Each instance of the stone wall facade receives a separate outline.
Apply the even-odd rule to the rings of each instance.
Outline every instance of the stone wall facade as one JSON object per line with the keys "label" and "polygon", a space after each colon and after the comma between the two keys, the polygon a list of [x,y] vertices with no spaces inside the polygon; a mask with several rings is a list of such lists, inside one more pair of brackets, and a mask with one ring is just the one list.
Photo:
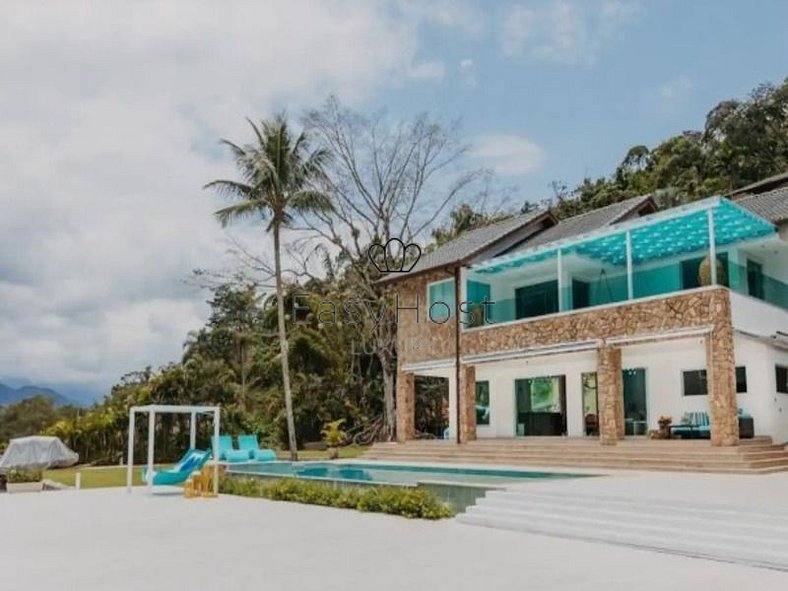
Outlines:
{"label": "stone wall facade", "polygon": [[[738,424],[730,298],[728,290],[720,287],[700,289],[659,298],[628,302],[617,305],[582,310],[546,317],[466,330],[460,334],[460,354],[462,359],[475,355],[551,346],[567,343],[595,341],[599,343],[598,353],[601,439],[606,443],[613,443],[624,436],[623,386],[621,376],[621,351],[605,341],[652,334],[656,339],[661,334],[681,329],[694,328],[708,329],[707,344],[708,395],[712,445],[736,445],[738,441]],[[410,363],[454,358],[455,327],[452,321],[440,326],[430,322],[425,313],[427,301],[420,308],[421,317],[417,323],[413,311],[401,318],[398,327],[398,344],[402,347],[398,353],[399,370]],[[424,301],[428,282],[452,276],[438,273],[398,283],[401,305],[412,305],[416,295]],[[473,410],[475,403],[475,389],[460,386],[461,406]],[[475,437],[475,429],[470,427],[470,411],[460,413],[462,438],[464,430],[468,438]],[[465,369],[469,364],[466,360],[461,367],[461,382],[469,379]],[[410,345],[420,342],[428,345],[416,348]],[[463,416],[469,424],[463,429]]]}
{"label": "stone wall facade", "polygon": [[476,377],[475,366],[471,365],[461,365],[459,376],[459,397],[460,403],[459,426],[460,442],[462,443],[476,439]]}
{"label": "stone wall facade", "polygon": [[429,317],[428,285],[433,282],[454,279],[453,273],[446,271],[437,271],[417,276],[398,282],[391,287],[389,302],[395,308],[399,307],[397,314],[397,345],[399,366],[433,360],[455,358],[455,316],[443,323],[433,322]]}
{"label": "stone wall facade", "polygon": [[415,375],[411,373],[398,372],[396,380],[396,434],[398,442],[402,442],[413,438],[415,430]]}
{"label": "stone wall facade", "polygon": [[624,435],[624,417],[623,394],[622,361],[621,348],[613,346],[600,346],[597,351],[598,362],[597,371],[598,412],[599,419],[600,439],[603,444],[614,444],[616,440],[623,439]]}

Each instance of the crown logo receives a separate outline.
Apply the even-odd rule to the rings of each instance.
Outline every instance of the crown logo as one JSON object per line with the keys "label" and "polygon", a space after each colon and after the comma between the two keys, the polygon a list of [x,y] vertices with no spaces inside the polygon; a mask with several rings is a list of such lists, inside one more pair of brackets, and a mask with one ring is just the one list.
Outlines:
{"label": "crown logo", "polygon": [[406,245],[398,238],[391,238],[385,244],[373,243],[368,249],[368,257],[371,263],[382,273],[406,273],[410,272],[419,260],[422,253],[421,249],[416,243],[410,243]]}

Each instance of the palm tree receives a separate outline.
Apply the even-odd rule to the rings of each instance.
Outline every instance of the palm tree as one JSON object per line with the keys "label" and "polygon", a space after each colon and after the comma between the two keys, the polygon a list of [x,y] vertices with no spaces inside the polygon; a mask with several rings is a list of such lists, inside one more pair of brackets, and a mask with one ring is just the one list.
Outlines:
{"label": "palm tree", "polygon": [[281,257],[281,231],[292,222],[294,214],[308,215],[313,212],[325,212],[331,209],[330,201],[327,196],[309,187],[321,174],[329,153],[323,150],[310,151],[307,138],[303,133],[294,138],[283,114],[269,120],[262,121],[259,126],[248,119],[255,136],[255,143],[241,146],[227,140],[221,142],[230,148],[242,177],[241,181],[221,179],[210,182],[204,188],[214,188],[219,194],[236,202],[214,213],[223,226],[236,219],[255,217],[267,222],[266,231],[273,234],[279,342],[290,454],[292,461],[298,459],[288,356],[288,346],[285,323],[284,294]]}

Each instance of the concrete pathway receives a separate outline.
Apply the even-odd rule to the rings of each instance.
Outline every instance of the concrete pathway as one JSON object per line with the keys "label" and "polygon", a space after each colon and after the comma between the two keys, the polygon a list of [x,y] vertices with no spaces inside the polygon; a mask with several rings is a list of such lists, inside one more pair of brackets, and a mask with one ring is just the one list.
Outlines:
{"label": "concrete pathway", "polygon": [[285,591],[369,589],[384,590],[518,591],[525,589],[556,591],[700,589],[778,591],[788,589],[787,573],[608,545],[467,526],[453,521],[429,522],[325,508],[223,496],[217,500],[185,500],[175,495],[146,496],[140,489],[128,496],[121,488],[22,495],[0,495],[0,568],[3,591],[31,590],[100,591],[195,589],[221,591],[274,589]]}

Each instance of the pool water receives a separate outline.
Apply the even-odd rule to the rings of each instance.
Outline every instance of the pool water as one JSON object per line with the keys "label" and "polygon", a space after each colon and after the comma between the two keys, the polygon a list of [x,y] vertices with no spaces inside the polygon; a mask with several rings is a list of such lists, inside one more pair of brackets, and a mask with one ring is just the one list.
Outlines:
{"label": "pool water", "polygon": [[531,480],[578,478],[585,475],[504,469],[442,467],[400,464],[341,462],[269,462],[247,464],[229,467],[229,473],[253,475],[264,477],[290,477],[370,484],[387,484],[415,486],[423,482],[457,483],[486,485],[502,485]]}

